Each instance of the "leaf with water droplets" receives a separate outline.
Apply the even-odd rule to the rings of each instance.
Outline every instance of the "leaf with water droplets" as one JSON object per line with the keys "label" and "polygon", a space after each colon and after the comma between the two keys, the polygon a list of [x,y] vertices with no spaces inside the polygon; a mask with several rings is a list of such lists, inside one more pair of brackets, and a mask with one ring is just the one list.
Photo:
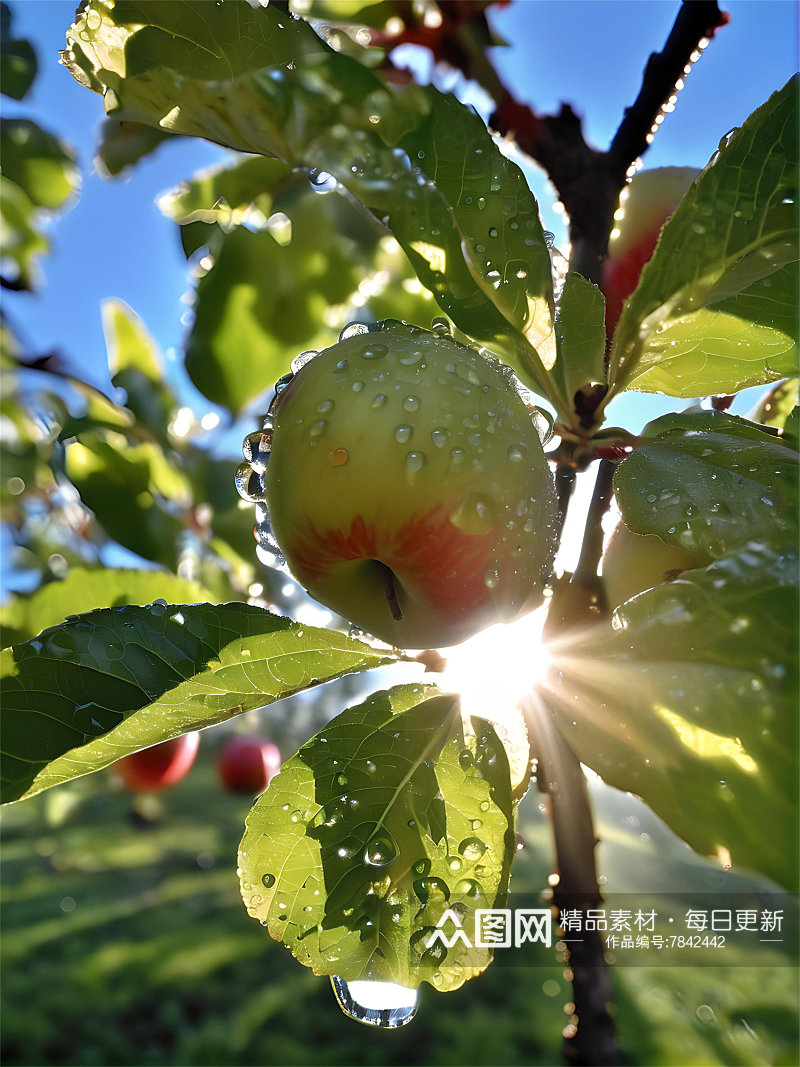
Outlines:
{"label": "leaf with water droplets", "polygon": [[652,534],[692,555],[701,566],[755,538],[771,544],[785,542],[796,528],[798,504],[798,453],[786,443],[746,420],[721,412],[668,414],[647,426],[641,435],[650,442],[638,448],[618,466],[613,484],[624,522],[635,533]]}
{"label": "leaf with water droplets", "polygon": [[102,767],[138,749],[220,722],[327,680],[392,661],[392,657],[334,631],[298,625],[250,604],[172,604],[160,598],[147,607],[127,606],[96,610],[45,630],[34,639],[2,651],[2,802],[19,799]]}
{"label": "leaf with water droplets", "polygon": [[630,388],[688,398],[714,393],[732,393],[749,386],[772,382],[796,372],[798,264],[797,84],[794,78],[752,114],[719,151],[688,192],[663,231],[658,244],[619,320],[611,353],[610,374],[613,391]]}
{"label": "leaf with water droplets", "polygon": [[69,32],[63,62],[80,83],[104,95],[107,112],[179,134],[203,136],[238,150],[276,157],[289,167],[312,166],[333,176],[396,236],[422,282],[456,324],[473,338],[500,345],[528,384],[549,396],[553,389],[544,368],[554,361],[550,255],[535,200],[519,168],[502,153],[477,114],[453,97],[413,85],[391,92],[375,74],[352,57],[329,47],[302,18],[289,18],[275,6],[206,5],[202,18],[189,6],[140,1],[111,6],[90,0]]}
{"label": "leaf with water droplets", "polygon": [[541,696],[556,710],[557,724],[579,758],[614,787],[640,795],[665,822],[700,854],[729,856],[737,867],[752,868],[794,890],[798,866],[797,755],[798,553],[795,536],[780,548],[755,541],[701,570],[692,570],[621,605],[610,624],[598,624],[584,634],[550,645],[551,671]]}
{"label": "leaf with water droplets", "polygon": [[557,359],[551,373],[563,386],[564,395],[571,401],[578,389],[591,383],[606,384],[606,373],[604,363],[606,342],[605,331],[605,300],[599,288],[578,274],[568,272],[557,304],[555,326],[557,345]]}
{"label": "leaf with water droplets", "polygon": [[456,927],[446,913],[450,908],[473,943],[476,908],[502,907],[515,848],[511,787],[505,749],[491,725],[480,719],[463,720],[458,699],[428,686],[407,686],[379,693],[340,715],[290,759],[249,813],[239,855],[242,894],[249,913],[267,925],[271,936],[287,945],[296,957],[319,974],[336,975],[348,981],[385,981],[412,988],[427,980],[441,990],[453,989],[489,965],[491,951],[467,947],[459,937],[449,946],[430,939],[439,921],[445,919],[444,932],[451,941]]}

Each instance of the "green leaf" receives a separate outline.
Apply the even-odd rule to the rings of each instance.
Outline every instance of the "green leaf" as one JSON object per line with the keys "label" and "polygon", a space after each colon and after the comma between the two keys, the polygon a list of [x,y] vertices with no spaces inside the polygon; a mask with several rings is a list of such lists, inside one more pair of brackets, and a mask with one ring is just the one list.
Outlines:
{"label": "green leaf", "polygon": [[303,20],[289,18],[273,5],[253,10],[243,4],[191,7],[170,2],[119,3],[112,8],[93,0],[69,32],[64,62],[79,81],[104,95],[107,111],[123,118],[152,123],[173,132],[205,137],[239,150],[272,155],[291,167],[316,167],[332,174],[395,234],[422,281],[458,327],[471,337],[496,345],[529,385],[550,396],[568,416],[570,409],[544,371],[555,359],[550,258],[536,203],[518,167],[503,156],[478,116],[454,98],[412,85],[392,94],[375,75],[349,56],[332,51]]}
{"label": "green leaf", "polygon": [[255,156],[243,158],[233,166],[217,167],[202,172],[158,199],[158,206],[164,215],[183,226],[191,222],[218,223],[226,232],[259,212],[265,221],[271,213],[274,196],[292,176],[291,169],[278,160]]}
{"label": "green leaf", "polygon": [[169,132],[144,124],[110,118],[102,122],[97,156],[98,168],[108,176],[115,177],[150,154],[166,140],[175,139]]}
{"label": "green leaf", "polygon": [[252,399],[268,391],[300,350],[324,348],[335,342],[338,332],[324,325],[330,305],[343,304],[358,286],[367,257],[353,240],[340,235],[329,198],[308,193],[291,209],[289,241],[284,245],[267,229],[255,233],[239,225],[221,241],[212,266],[198,283],[194,323],[187,347],[186,366],[192,381],[206,397],[238,414]]}
{"label": "green leaf", "polygon": [[618,466],[614,479],[614,490],[625,524],[636,533],[657,535],[664,541],[686,551],[704,564],[755,539],[771,543],[782,542],[796,529],[798,497],[798,455],[792,448],[749,421],[722,413],[671,414],[648,425],[643,435],[653,440],[636,450]]}
{"label": "green leaf", "polygon": [[2,652],[3,802],[19,799],[105,766],[128,753],[215,723],[341,675],[391,662],[392,658],[334,631],[299,626],[256,607],[242,604],[168,605],[160,599],[147,607],[126,606],[95,611],[44,631],[37,638]]}
{"label": "green leaf", "polygon": [[164,384],[164,368],[156,344],[147,332],[143,323],[125,303],[119,300],[106,300],[101,307],[102,319],[108,354],[109,368],[113,385],[126,391],[126,406],[143,425],[163,444],[169,444],[167,428],[177,403],[169,388]]}
{"label": "green leaf", "polygon": [[37,207],[51,209],[60,208],[79,189],[80,175],[75,163],[74,152],[62,141],[29,120],[3,118],[0,122],[0,149],[4,177],[14,182],[24,190],[32,203]]}
{"label": "green leaf", "polygon": [[[3,274],[4,283],[23,289],[32,289],[38,280],[37,258],[49,250],[49,242],[38,228],[37,210],[23,190],[13,182],[0,175],[0,220],[3,236],[2,252],[4,257]],[[13,268],[9,274],[9,265]]]}
{"label": "green leaf", "polygon": [[557,358],[552,374],[561,384],[565,395],[570,401],[579,389],[590,384],[606,384],[606,373],[604,365],[605,351],[605,300],[600,288],[579,275],[571,272],[567,274],[556,308],[555,330],[557,345]]}
{"label": "green leaf", "polygon": [[503,906],[515,841],[508,763],[493,728],[483,720],[462,719],[458,697],[434,694],[433,687],[405,686],[374,694],[364,703],[341,714],[287,762],[248,815],[239,857],[243,897],[250,914],[267,925],[271,936],[287,945],[298,960],[319,974],[335,974],[347,980],[372,979],[416,987],[426,980],[442,991],[455,988],[488,966],[492,951],[455,943],[452,948],[426,944],[447,908],[455,910],[467,931],[474,930],[474,909]]}
{"label": "green leaf", "polygon": [[663,230],[656,249],[620,318],[611,355],[612,390],[633,389],[685,397],[734,392],[796,373],[798,209],[797,84],[792,80],[751,115],[742,127],[721,143],[719,151],[691,188]]}
{"label": "green leaf", "polygon": [[111,431],[83,434],[67,447],[65,464],[66,472],[78,491],[85,506],[93,511],[98,521],[109,536],[140,556],[171,567],[175,565],[178,549],[177,540],[185,525],[181,516],[191,503],[188,482],[155,442],[132,445],[124,435]]}
{"label": "green leaf", "polygon": [[0,91],[17,101],[23,99],[29,90],[35,78],[37,70],[37,61],[35,51],[27,39],[13,39],[11,27],[11,11],[4,1],[0,6]]}
{"label": "green leaf", "polygon": [[199,602],[208,600],[208,592],[201,585],[162,571],[142,571],[122,569],[96,569],[73,568],[64,579],[48,583],[29,596],[17,596],[0,609],[3,632],[3,646],[19,643],[64,620],[67,616],[85,613],[93,609],[145,603],[161,598],[169,598],[174,601]]}
{"label": "green leaf", "polygon": [[794,890],[797,884],[797,752],[798,551],[793,542],[775,549],[754,541],[744,549],[629,600],[616,611],[613,625],[599,624],[582,637],[551,646],[552,674],[543,695],[558,711],[557,724],[579,758],[613,786],[640,795],[662,819],[700,854],[729,853],[735,865],[752,868]]}

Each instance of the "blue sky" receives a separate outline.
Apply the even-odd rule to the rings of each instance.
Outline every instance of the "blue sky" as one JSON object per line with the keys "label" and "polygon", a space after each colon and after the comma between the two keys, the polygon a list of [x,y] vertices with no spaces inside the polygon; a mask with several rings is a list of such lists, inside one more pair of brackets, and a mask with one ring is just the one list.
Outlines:
{"label": "blue sky", "polygon": [[[103,116],[101,98],[78,85],[58,62],[57,54],[74,11],[76,0],[12,0],[16,34],[29,37],[38,51],[40,71],[33,92],[20,105],[4,99],[5,113],[29,115],[76,146],[84,177],[80,200],[52,226],[53,252],[44,262],[44,282],[37,295],[9,294],[5,306],[31,351],[61,348],[75,368],[102,385],[108,382],[99,307],[103,298],[121,297],[140,315],[165,351],[180,347],[184,331],[180,298],[188,283],[175,225],[163,218],[155,205],[156,196],[199,169],[225,157],[221,148],[191,139],[166,145],[138,166],[128,181],[104,181],[92,165],[97,128]],[[625,106],[634,100],[647,54],[662,46],[679,5],[676,0],[517,0],[493,14],[493,24],[510,45],[494,53],[503,78],[520,99],[531,102],[539,111],[551,111],[568,100],[584,118],[587,137],[601,148],[608,144]],[[704,165],[722,137],[784,83],[796,69],[797,11],[793,0],[734,0],[723,7],[731,13],[731,24],[721,30],[687,80],[676,110],[664,123],[645,161],[646,165]],[[656,402],[630,399],[614,415],[615,421],[651,417]],[[534,181],[547,225],[554,228],[541,179]]]}

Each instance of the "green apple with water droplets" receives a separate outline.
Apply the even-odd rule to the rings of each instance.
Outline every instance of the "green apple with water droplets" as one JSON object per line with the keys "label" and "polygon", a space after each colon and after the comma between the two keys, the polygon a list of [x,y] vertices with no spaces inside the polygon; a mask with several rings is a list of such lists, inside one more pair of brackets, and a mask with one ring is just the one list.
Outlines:
{"label": "green apple with water droplets", "polygon": [[454,645],[492,623],[512,621],[539,604],[554,561],[556,508],[553,482],[537,431],[509,372],[498,363],[448,337],[398,323],[384,323],[368,332],[353,332],[303,365],[274,403],[272,453],[263,479],[272,530],[292,572],[313,597],[380,639],[405,649]]}
{"label": "green apple with water droplets", "polygon": [[612,609],[642,592],[676,578],[684,571],[699,566],[698,561],[692,555],[664,541],[655,534],[640,534],[630,530],[621,520],[611,533],[603,555],[602,576],[608,604]]}

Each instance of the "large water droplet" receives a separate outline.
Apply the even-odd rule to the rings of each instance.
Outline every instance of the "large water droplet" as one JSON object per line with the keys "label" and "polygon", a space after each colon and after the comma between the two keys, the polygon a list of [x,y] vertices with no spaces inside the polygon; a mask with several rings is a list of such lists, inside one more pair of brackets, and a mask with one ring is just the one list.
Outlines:
{"label": "large water droplet", "polygon": [[395,1028],[405,1025],[411,1021],[416,1013],[418,1004],[418,995],[417,990],[387,982],[361,981],[348,982],[337,976],[331,976],[331,983],[338,1003],[343,1012],[351,1018],[362,1023],[383,1028]]}
{"label": "large water droplet", "polygon": [[347,324],[342,330],[339,336],[339,343],[349,338],[369,333],[371,327],[366,323],[354,321]]}
{"label": "large water droplet", "polygon": [[262,474],[254,471],[250,464],[245,462],[238,467],[235,473],[235,483],[237,491],[244,500],[251,503],[264,499],[265,493],[264,483]]}
{"label": "large water droplet", "polygon": [[294,357],[290,364],[291,370],[293,375],[298,373],[300,369],[316,357],[319,353],[315,350],[305,350]]}
{"label": "large water droplet", "polygon": [[262,474],[266,469],[269,460],[272,440],[272,432],[262,430],[247,435],[244,439],[242,447],[243,456],[253,470]]}
{"label": "large water droplet", "polygon": [[400,424],[395,429],[394,437],[397,442],[402,444],[408,442],[412,435],[413,431],[413,427],[407,424]]}
{"label": "large water droplet", "polygon": [[418,397],[411,395],[404,397],[402,404],[404,410],[410,413],[418,411],[420,406],[420,401]]}
{"label": "large water droplet", "polygon": [[463,532],[478,536],[488,533],[492,528],[496,520],[496,506],[493,498],[485,494],[477,493],[468,493],[457,508],[449,515],[450,521],[455,527]]}
{"label": "large water droplet", "polygon": [[388,835],[378,835],[370,840],[365,848],[364,860],[366,864],[377,867],[383,867],[391,864],[398,854],[397,847]]}
{"label": "large water droplet", "polygon": [[361,351],[362,358],[369,360],[376,360],[384,358],[388,352],[388,347],[381,343],[375,342],[371,342],[364,347]]}
{"label": "large water droplet", "polygon": [[414,475],[420,471],[426,464],[426,458],[424,453],[419,451],[411,451],[407,453],[405,460],[405,466],[406,472],[410,475]]}
{"label": "large water droplet", "polygon": [[476,862],[483,855],[486,850],[486,844],[476,837],[470,837],[461,841],[458,847],[459,853],[469,862]]}

